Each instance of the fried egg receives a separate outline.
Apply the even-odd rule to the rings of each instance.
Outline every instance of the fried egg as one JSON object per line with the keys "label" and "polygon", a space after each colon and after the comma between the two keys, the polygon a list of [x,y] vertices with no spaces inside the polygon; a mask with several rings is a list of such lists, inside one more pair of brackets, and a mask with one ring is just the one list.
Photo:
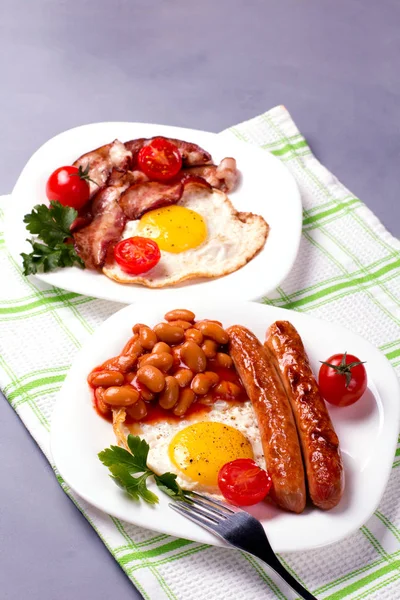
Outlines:
{"label": "fried egg", "polygon": [[215,189],[211,193],[201,188],[192,189],[188,187],[177,204],[147,212],[140,219],[128,221],[122,234],[123,239],[135,236],[149,237],[155,240],[159,246],[162,258],[153,269],[141,275],[129,275],[111,258],[104,264],[103,273],[108,277],[121,283],[134,283],[153,288],[160,288],[176,284],[190,279],[218,277],[234,272],[251,260],[263,247],[268,236],[269,226],[261,216],[237,211],[225,193]]}
{"label": "fried egg", "polygon": [[155,209],[144,214],[139,221],[137,231],[137,235],[150,238],[154,240],[162,251],[175,254],[188,251],[201,245],[207,238],[207,227],[205,219],[197,212],[184,206],[176,205],[172,205],[166,207]]}
{"label": "fried egg", "polygon": [[265,468],[265,462],[257,423],[250,401],[234,405],[218,400],[207,414],[196,413],[188,419],[164,421],[150,424],[138,423],[132,426],[132,433],[146,440],[150,447],[147,463],[158,474],[170,472],[177,474],[177,481],[182,488],[221,496],[217,485],[218,473],[223,465],[238,458],[252,458],[260,467]]}

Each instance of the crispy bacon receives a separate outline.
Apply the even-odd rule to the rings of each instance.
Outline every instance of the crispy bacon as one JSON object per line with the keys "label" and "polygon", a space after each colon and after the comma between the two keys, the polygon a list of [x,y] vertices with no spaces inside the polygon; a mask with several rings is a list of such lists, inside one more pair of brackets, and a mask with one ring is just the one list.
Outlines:
{"label": "crispy bacon", "polygon": [[233,158],[224,158],[219,165],[210,165],[198,166],[185,169],[182,173],[191,174],[204,178],[210,185],[227,193],[233,190],[237,183],[239,174],[236,165],[236,160]]}
{"label": "crispy bacon", "polygon": [[107,186],[115,186],[119,187],[124,186],[125,188],[131,185],[138,183],[143,183],[149,181],[149,178],[141,171],[129,171],[123,172],[119,170],[114,168],[111,173],[107,181]]}
{"label": "crispy bacon", "polygon": [[182,157],[182,161],[184,166],[195,166],[210,163],[212,159],[211,155],[206,151],[196,144],[176,139],[169,139],[172,143],[176,144],[181,153]]}
{"label": "crispy bacon", "polygon": [[216,172],[218,179],[224,181],[225,190],[223,186],[221,189],[222,191],[229,192],[233,190],[236,186],[239,178],[239,172],[237,168],[236,160],[231,157],[225,157],[220,163],[217,168],[217,172]]}
{"label": "crispy bacon", "polygon": [[119,203],[124,212],[129,219],[139,219],[144,213],[157,208],[177,203],[182,196],[184,189],[188,186],[200,186],[209,190],[213,189],[205,180],[200,177],[190,175],[174,184],[165,184],[157,182],[149,182],[136,184],[128,188],[121,196]]}
{"label": "crispy bacon", "polygon": [[181,181],[183,185],[184,189],[194,187],[201,187],[205,188],[209,191],[212,191],[212,186],[202,177],[183,171],[185,174]]}
{"label": "crispy bacon", "polygon": [[90,201],[78,211],[78,215],[71,225],[70,230],[71,232],[75,232],[80,229],[87,225],[91,222],[93,218],[92,211],[92,204]]}
{"label": "crispy bacon", "polygon": [[126,190],[122,195],[120,201],[120,206],[129,219],[138,219],[141,215],[150,210],[176,203],[181,197],[183,189],[183,184],[179,182],[173,185],[154,182],[146,182],[133,185]]}
{"label": "crispy bacon", "polygon": [[101,189],[106,185],[110,174],[113,168],[123,171],[127,170],[131,157],[131,153],[126,148],[124,144],[117,139],[113,142],[105,145],[83,155],[74,162],[74,166],[80,167],[84,170],[89,166],[89,176],[92,181],[89,181],[90,193],[91,198]]}
{"label": "crispy bacon", "polygon": [[114,187],[108,187],[98,192],[93,201],[92,208],[93,219],[91,223],[73,234],[74,242],[76,250],[84,262],[86,267],[92,269],[99,269],[104,263],[109,245],[119,240],[124,229],[127,218],[125,214],[118,203],[122,188]]}
{"label": "crispy bacon", "polygon": [[137,156],[140,150],[143,146],[148,144],[153,138],[139,138],[125,142],[125,147],[131,154],[130,168],[134,170],[137,166]]}
{"label": "crispy bacon", "polygon": [[[172,138],[163,138],[163,136],[156,136],[161,137],[176,145],[181,153],[182,157],[183,166],[192,166],[203,165],[211,162],[211,155],[199,146],[196,144]],[[131,168],[137,168],[137,155],[142,147],[149,144],[154,138],[141,138],[129,141],[125,143],[125,146],[128,151],[132,153]]]}
{"label": "crispy bacon", "polygon": [[[147,176],[143,173],[138,171],[134,172],[128,171],[124,172],[117,169],[113,168],[107,182],[107,187],[116,187],[119,191],[118,199],[120,194],[131,185],[148,180]],[[93,200],[88,202],[85,206],[78,211],[78,215],[71,226],[71,231],[75,232],[84,227],[90,224],[93,219],[93,210],[100,203],[96,200],[97,196],[94,196]],[[105,196],[101,195],[100,198]]]}

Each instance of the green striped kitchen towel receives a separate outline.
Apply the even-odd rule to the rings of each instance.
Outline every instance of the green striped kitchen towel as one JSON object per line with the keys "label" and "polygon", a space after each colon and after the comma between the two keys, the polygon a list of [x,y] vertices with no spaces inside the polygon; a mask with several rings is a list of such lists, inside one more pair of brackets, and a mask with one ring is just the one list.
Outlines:
{"label": "green striped kitchen towel", "polygon": [[[383,351],[396,369],[400,370],[400,243],[389,234],[370,211],[316,160],[285,108],[281,106],[222,133],[227,138],[236,137],[263,148],[283,160],[296,179],[301,192],[304,210],[303,233],[299,255],[292,271],[282,285],[264,301],[273,305],[303,311],[348,327],[362,335]],[[49,434],[53,404],[73,358],[81,345],[99,324],[121,307],[117,304],[85,297],[48,286],[35,279],[26,280],[9,254],[0,233],[0,258],[1,280],[8,282],[0,291],[1,350],[0,365],[0,384],[7,398],[50,461]],[[237,551],[211,547],[154,533],[120,521],[98,511],[80,499],[59,478],[61,485],[99,534],[109,550],[146,599],[155,600],[201,600],[207,596],[214,600],[281,599],[291,597],[286,588],[271,578],[269,573],[252,558]],[[282,559],[292,573],[319,598],[324,600],[399,599],[400,593],[400,446],[394,459],[392,475],[379,508],[366,525],[348,539],[324,549],[281,555]],[[0,203],[2,211],[7,209],[10,198],[5,196]]]}

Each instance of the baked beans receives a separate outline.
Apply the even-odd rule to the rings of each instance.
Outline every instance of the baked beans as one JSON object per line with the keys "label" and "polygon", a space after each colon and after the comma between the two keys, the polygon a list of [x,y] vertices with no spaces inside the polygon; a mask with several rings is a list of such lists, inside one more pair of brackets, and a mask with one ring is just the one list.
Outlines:
{"label": "baked beans", "polygon": [[178,400],[179,396],[180,388],[177,379],[173,376],[165,376],[165,386],[159,397],[159,403],[162,408],[166,409],[170,409],[175,406]]}
{"label": "baked beans", "polygon": [[102,399],[104,403],[113,406],[125,407],[133,404],[138,401],[139,397],[139,392],[130,385],[124,385],[116,387],[114,386],[106,388],[102,394]]}
{"label": "baked beans", "polygon": [[164,317],[166,321],[185,320],[183,321],[193,322],[195,318],[195,314],[191,311],[186,309],[177,309],[167,312]]}
{"label": "baked beans", "polygon": [[160,323],[154,327],[154,331],[156,334],[159,340],[169,344],[176,344],[182,341],[184,337],[184,331],[182,327],[173,326],[168,323]]}
{"label": "baked beans", "polygon": [[166,411],[174,418],[186,417],[196,410],[207,410],[219,399],[234,402],[244,400],[246,396],[229,354],[227,344],[230,338],[218,320],[204,319],[196,322],[194,312],[184,309],[176,309],[165,314],[165,322],[161,322],[152,327],[142,323],[137,323],[132,327],[133,335],[125,345],[120,355],[110,359],[92,371],[88,377],[88,382],[93,390],[96,408],[100,414],[106,418],[111,418],[113,409],[125,407],[127,420],[151,422],[152,414],[157,415],[156,419],[163,419]]}
{"label": "baked beans", "polygon": [[203,343],[201,347],[206,357],[210,359],[215,357],[217,353],[218,348],[218,344],[213,340],[208,339],[203,342]]}
{"label": "baked beans", "polygon": [[102,387],[118,386],[124,384],[124,376],[121,372],[117,371],[108,371],[104,370],[102,371],[97,371],[93,372],[89,375],[88,380],[89,384],[95,387],[103,386]]}
{"label": "baked beans", "polygon": [[178,401],[173,410],[173,413],[177,416],[183,416],[187,411],[195,399],[195,393],[189,388],[180,389],[179,397]]}
{"label": "baked beans", "polygon": [[165,378],[162,372],[156,367],[152,365],[146,365],[139,368],[137,372],[137,380],[148,388],[151,392],[158,393],[162,391],[164,387],[165,383]]}
{"label": "baked beans", "polygon": [[193,372],[197,373],[201,372],[205,370],[207,365],[207,359],[205,354],[201,347],[193,341],[186,341],[182,346],[180,351],[180,355],[183,361]]}
{"label": "baked beans", "polygon": [[157,336],[155,332],[147,326],[144,326],[139,329],[139,340],[142,347],[147,350],[152,350],[157,342]]}
{"label": "baked beans", "polygon": [[204,337],[208,338],[213,340],[219,344],[225,344],[229,341],[229,337],[227,333],[220,325],[215,322],[209,321],[201,321],[195,324],[195,328],[200,330]]}
{"label": "baked beans", "polygon": [[155,353],[154,352],[150,354],[143,355],[139,362],[140,367],[147,365],[152,365],[156,367],[161,371],[165,373],[169,371],[173,364],[174,360],[173,355],[167,352],[163,352]]}

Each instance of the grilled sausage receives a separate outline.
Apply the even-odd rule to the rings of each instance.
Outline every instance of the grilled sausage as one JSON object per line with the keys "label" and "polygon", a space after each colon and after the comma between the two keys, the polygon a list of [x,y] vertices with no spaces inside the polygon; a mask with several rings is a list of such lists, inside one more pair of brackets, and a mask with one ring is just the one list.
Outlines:
{"label": "grilled sausage", "polygon": [[318,507],[325,510],[330,509],[337,505],[343,493],[344,485],[344,472],[339,447],[339,441],[314,377],[300,336],[291,323],[284,321],[278,321],[271,325],[267,332],[265,345],[276,357],[283,382],[293,410],[300,439],[307,475],[309,492],[312,502]]}
{"label": "grilled sausage", "polygon": [[253,333],[241,326],[236,325],[228,328],[230,354],[252,404],[258,422],[267,468],[272,480],[271,497],[282,508],[298,513],[304,510],[306,497],[304,472],[298,436],[291,408],[277,370],[269,351],[265,349]]}

